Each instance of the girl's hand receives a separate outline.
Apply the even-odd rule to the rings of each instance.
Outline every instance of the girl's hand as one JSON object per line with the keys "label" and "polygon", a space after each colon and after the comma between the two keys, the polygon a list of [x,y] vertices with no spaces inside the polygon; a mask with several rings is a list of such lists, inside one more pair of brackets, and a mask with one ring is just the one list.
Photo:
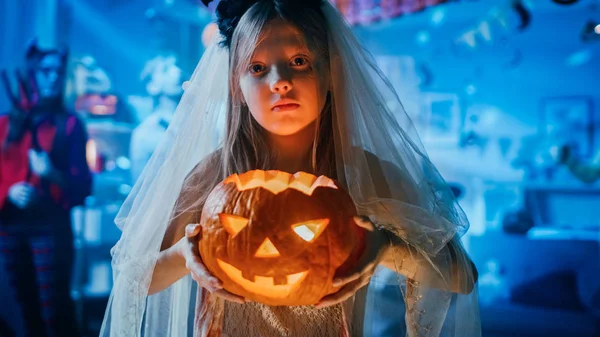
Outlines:
{"label": "girl's hand", "polygon": [[193,279],[197,282],[199,286],[218,296],[230,301],[242,304],[245,303],[245,299],[239,296],[222,289],[222,282],[209,272],[209,271],[203,263],[199,253],[198,243],[201,235],[201,226],[198,224],[191,224],[186,226],[185,233],[185,237],[181,239],[180,243],[179,254],[185,258],[186,263],[186,267],[190,272]]}
{"label": "girl's hand", "polygon": [[369,283],[370,279],[389,246],[389,238],[383,230],[376,229],[373,223],[366,217],[358,216],[354,218],[356,224],[366,230],[366,244],[365,249],[356,266],[345,275],[338,275],[334,280],[334,286],[343,286],[335,293],[324,297],[314,306],[321,308],[337,304],[346,300],[352,296],[361,288]]}

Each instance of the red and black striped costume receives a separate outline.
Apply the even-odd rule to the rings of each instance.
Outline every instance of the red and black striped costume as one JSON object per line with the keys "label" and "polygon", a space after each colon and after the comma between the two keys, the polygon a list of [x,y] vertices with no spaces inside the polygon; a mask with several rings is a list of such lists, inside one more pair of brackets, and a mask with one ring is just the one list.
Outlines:
{"label": "red and black striped costume", "polygon": [[[53,111],[34,118],[30,126],[19,141],[13,142],[5,141],[11,126],[10,114],[0,115],[0,191],[0,256],[22,310],[27,327],[27,335],[34,337],[74,336],[76,329],[73,304],[71,300],[69,287],[73,258],[73,237],[71,228],[70,211],[73,206],[83,203],[84,198],[91,193],[91,175],[86,162],[85,150],[87,135],[84,125],[75,115],[61,111]],[[61,187],[34,174],[30,169],[28,152],[32,147],[47,151],[54,167],[63,174],[67,183]],[[8,198],[9,187],[24,180],[35,186],[41,201],[30,208],[23,210],[16,207]]]}

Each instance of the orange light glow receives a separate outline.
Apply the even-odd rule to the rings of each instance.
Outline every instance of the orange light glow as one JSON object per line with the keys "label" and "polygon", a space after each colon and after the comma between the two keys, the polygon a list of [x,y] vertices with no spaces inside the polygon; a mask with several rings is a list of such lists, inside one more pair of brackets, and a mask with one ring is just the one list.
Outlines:
{"label": "orange light glow", "polygon": [[304,271],[299,273],[288,275],[286,276],[287,284],[283,285],[275,285],[272,277],[257,276],[252,280],[248,280],[243,277],[241,271],[231,265],[226,263],[219,259],[216,260],[219,266],[227,275],[233,281],[242,287],[247,291],[256,294],[264,295],[268,294],[267,296],[274,299],[282,299],[288,297],[302,282],[306,277],[309,271]]}
{"label": "orange light glow", "polygon": [[317,187],[327,187],[337,189],[334,181],[324,176],[317,177],[311,174],[303,172],[299,172],[293,175],[286,172],[278,171],[271,171],[253,170],[239,175],[237,174],[232,175],[225,180],[224,183],[235,183],[240,191],[261,187],[268,190],[274,194],[277,194],[287,189],[295,189],[307,195],[311,195]]}
{"label": "orange light glow", "polygon": [[249,220],[245,218],[239,216],[221,213],[219,216],[220,221],[222,225],[226,230],[232,237],[234,236],[247,226]]}

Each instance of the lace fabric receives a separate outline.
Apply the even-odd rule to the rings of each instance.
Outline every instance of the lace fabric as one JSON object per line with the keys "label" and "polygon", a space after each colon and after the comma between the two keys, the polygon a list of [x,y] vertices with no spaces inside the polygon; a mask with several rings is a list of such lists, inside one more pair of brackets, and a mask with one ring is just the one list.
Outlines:
{"label": "lace fabric", "polygon": [[303,306],[287,307],[283,306],[271,307],[260,303],[252,302],[241,305],[236,303],[228,302],[225,305],[223,329],[225,336],[251,336],[274,337],[343,337],[346,333],[342,315],[342,309],[340,305],[319,309],[313,307]]}

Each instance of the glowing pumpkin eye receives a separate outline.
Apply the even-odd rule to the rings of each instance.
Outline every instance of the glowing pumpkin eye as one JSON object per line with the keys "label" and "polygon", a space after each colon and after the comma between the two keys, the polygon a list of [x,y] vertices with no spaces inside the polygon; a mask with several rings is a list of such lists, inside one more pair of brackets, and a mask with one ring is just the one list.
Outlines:
{"label": "glowing pumpkin eye", "polygon": [[312,220],[292,225],[293,230],[299,237],[308,242],[312,242],[317,239],[327,226],[329,223],[329,219],[319,219],[317,220]]}
{"label": "glowing pumpkin eye", "polygon": [[222,225],[231,236],[234,236],[247,226],[249,220],[245,218],[239,216],[222,213],[220,213],[219,218]]}

